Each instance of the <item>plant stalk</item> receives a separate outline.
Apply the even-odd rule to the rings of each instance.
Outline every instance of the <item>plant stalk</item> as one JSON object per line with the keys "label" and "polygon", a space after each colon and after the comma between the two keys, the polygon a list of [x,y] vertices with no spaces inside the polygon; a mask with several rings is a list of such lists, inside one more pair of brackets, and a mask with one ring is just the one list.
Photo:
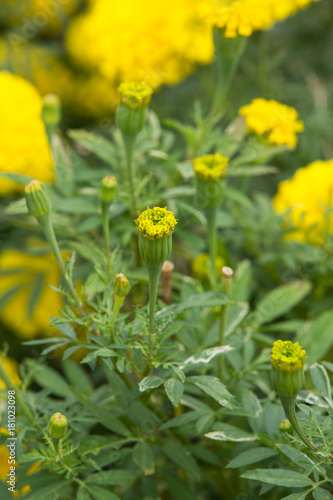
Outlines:
{"label": "plant stalk", "polygon": [[[219,345],[222,346],[225,344],[225,334],[227,319],[228,310],[229,304],[225,304],[221,306],[220,318],[219,331]],[[225,294],[229,296],[231,287],[232,281],[233,272],[231,268],[227,267],[222,267],[222,290]],[[221,380],[223,376],[224,356],[219,356],[218,372],[218,376]]]}
{"label": "plant stalk", "polygon": [[148,330],[149,342],[149,354],[150,360],[152,360],[153,348],[153,338],[155,323],[155,314],[158,288],[159,280],[163,263],[159,264],[151,264],[147,263],[147,266],[149,278],[149,326]]}
{"label": "plant stalk", "polygon": [[110,242],[109,221],[109,203],[102,202],[102,213],[103,229],[105,248],[106,256],[107,268],[109,275],[111,274],[110,263]]}
{"label": "plant stalk", "polygon": [[215,264],[217,253],[217,229],[216,225],[217,221],[217,208],[206,208],[205,213],[207,222],[207,226],[209,245],[209,278],[211,286],[214,291],[216,288],[216,273]]}
{"label": "plant stalk", "polygon": [[123,302],[124,298],[125,297],[119,297],[121,296],[117,295],[115,297],[111,319],[110,326],[110,333],[112,337],[112,335],[115,321],[120,308]]}
{"label": "plant stalk", "polygon": [[296,414],[295,409],[296,397],[298,396],[289,396],[291,397],[279,396],[286,415],[296,433],[305,444],[314,452],[318,451],[316,447],[308,440],[300,426]]}
{"label": "plant stalk", "polygon": [[136,135],[130,135],[122,133],[123,140],[125,153],[125,157],[127,172],[128,179],[130,187],[131,198],[132,208],[133,213],[136,213],[137,210],[136,205],[136,197],[134,185],[133,174],[133,156],[134,146]]}

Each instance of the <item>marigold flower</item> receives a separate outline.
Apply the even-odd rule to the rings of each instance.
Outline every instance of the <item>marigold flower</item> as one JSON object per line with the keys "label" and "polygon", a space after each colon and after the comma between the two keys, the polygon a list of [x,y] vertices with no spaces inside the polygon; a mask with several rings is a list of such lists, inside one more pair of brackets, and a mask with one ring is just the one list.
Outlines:
{"label": "marigold flower", "polygon": [[[54,178],[53,162],[43,122],[41,118],[42,100],[36,89],[28,82],[18,76],[5,72],[0,72],[0,94],[7,97],[2,102],[0,109],[0,172],[12,172],[29,175],[46,182],[52,182]],[[0,186],[0,195],[17,191],[22,192],[24,187],[6,179],[1,179]]]}
{"label": "marigold flower", "polygon": [[332,198],[333,186],[333,159],[326,161],[316,161],[303,168],[298,169],[292,178],[281,182],[278,187],[278,191],[273,200],[273,205],[276,212],[283,214],[286,225],[294,231],[287,234],[287,238],[302,241],[307,241],[315,245],[319,245],[323,243],[328,235],[333,235],[333,218],[330,212],[333,202]]}
{"label": "marigold flower", "polygon": [[229,162],[228,158],[224,157],[218,153],[213,154],[204,155],[194,159],[193,165],[194,171],[197,177],[205,181],[217,181],[221,179],[226,176],[227,172],[227,166]]}
{"label": "marigold flower", "polygon": [[268,141],[274,144],[281,145],[287,145],[294,148],[297,144],[297,133],[304,131],[304,126],[302,121],[298,119],[298,112],[293,108],[273,100],[267,100],[260,98],[252,100],[251,104],[241,107],[239,111],[240,115],[244,116],[248,127],[248,131],[267,137]]}
{"label": "marigold flower", "polygon": [[141,213],[135,222],[142,236],[147,237],[150,239],[159,239],[164,238],[172,234],[174,230],[175,225],[178,223],[174,216],[173,212],[169,211],[165,208],[156,207],[152,209],[148,207],[145,211]]}
{"label": "marigold flower", "polygon": [[132,109],[137,109],[146,107],[149,104],[153,90],[144,82],[123,82],[118,88],[121,103]]}
{"label": "marigold flower", "polygon": [[284,19],[316,0],[219,0],[203,0],[199,3],[198,10],[199,16],[204,19],[209,24],[225,30],[224,33],[227,38],[233,38],[239,35],[249,37],[255,30],[264,30],[269,28],[276,22]]}
{"label": "marigold flower", "polygon": [[275,368],[279,370],[286,371],[292,371],[301,369],[304,365],[306,357],[306,351],[302,348],[298,342],[294,343],[287,341],[277,340],[273,345],[271,356],[272,363]]}
{"label": "marigold flower", "polygon": [[67,418],[65,416],[58,412],[53,415],[50,419],[47,428],[47,430],[49,434],[52,438],[58,439],[63,438],[67,430],[68,426]]}

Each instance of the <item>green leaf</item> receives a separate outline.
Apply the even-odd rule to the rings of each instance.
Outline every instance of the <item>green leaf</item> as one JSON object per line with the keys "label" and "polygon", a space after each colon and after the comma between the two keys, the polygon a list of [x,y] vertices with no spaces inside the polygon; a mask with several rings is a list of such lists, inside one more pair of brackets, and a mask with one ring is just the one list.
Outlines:
{"label": "green leaf", "polygon": [[266,483],[284,487],[289,488],[299,488],[308,486],[312,486],[312,481],[306,477],[302,476],[300,473],[288,470],[280,469],[258,469],[250,471],[243,474],[241,477],[248,479],[259,481]]}
{"label": "green leaf", "polygon": [[[70,339],[75,340],[77,340],[77,336],[75,331],[71,326],[71,325],[67,323],[63,323],[61,324],[57,324],[56,328],[65,336]],[[51,321],[56,319],[57,318],[50,316]]]}
{"label": "green leaf", "polygon": [[195,354],[186,359],[179,367],[182,370],[187,371],[197,367],[197,365],[203,364],[207,364],[213,359],[217,356],[224,354],[234,349],[228,345],[224,345],[226,346],[222,346],[211,348],[206,349]]}
{"label": "green leaf", "polygon": [[315,363],[310,366],[310,370],[312,379],[314,383],[320,394],[329,400],[331,400],[331,386],[329,377],[325,368],[321,364]]}
{"label": "green leaf", "polygon": [[176,407],[177,407],[180,401],[184,391],[184,386],[182,382],[181,383],[178,379],[170,378],[172,379],[168,379],[164,384],[164,387],[167,395],[171,403]]}
{"label": "green leaf", "polygon": [[172,498],[176,499],[187,500],[193,500],[196,496],[194,491],[190,487],[188,483],[181,480],[176,474],[167,472],[168,471],[163,471],[162,474],[164,481],[167,485],[172,494]]}
{"label": "green leaf", "polygon": [[307,362],[311,364],[322,359],[332,347],[333,343],[333,337],[332,333],[333,327],[333,311],[328,311],[323,313],[313,321],[306,324],[297,334],[297,340],[307,352],[308,358]]}
{"label": "green leaf", "polygon": [[161,426],[160,425],[160,430],[165,430],[170,428],[174,428],[189,424],[194,421],[197,420],[206,413],[205,410],[200,410],[198,411],[194,411],[185,413],[173,418],[165,423]]}
{"label": "green leaf", "polygon": [[183,469],[198,480],[200,479],[200,469],[197,464],[195,460],[192,456],[189,451],[188,451],[182,446],[177,445],[172,443],[164,445],[163,449],[168,458],[179,467]]}
{"label": "green leaf", "polygon": [[30,321],[32,317],[36,306],[40,298],[44,288],[45,284],[45,275],[43,274],[38,273],[35,278],[34,283],[33,289],[30,293],[27,309],[27,317]]}
{"label": "green leaf", "polygon": [[309,469],[316,465],[315,464],[305,453],[303,453],[296,448],[293,447],[289,445],[282,444],[277,446],[279,447],[279,448],[283,454],[295,464],[304,469]]}
{"label": "green leaf", "polygon": [[79,365],[71,360],[67,360],[67,361],[63,363],[63,369],[66,376],[70,382],[72,384],[80,391],[84,394],[92,394],[94,387],[89,377],[83,368]]}
{"label": "green leaf", "polygon": [[119,163],[119,159],[117,158],[113,144],[108,140],[99,135],[94,134],[88,131],[76,129],[78,130],[69,130],[68,133],[69,137],[90,152],[94,153],[97,157],[103,160],[108,164],[112,166],[117,166],[117,163]]}
{"label": "green leaf", "polygon": [[0,172],[0,177],[3,177],[19,184],[25,186],[31,181],[34,179],[33,177],[23,174],[14,173],[10,172]]}
{"label": "green leaf", "polygon": [[231,407],[230,403],[233,397],[229,392],[225,386],[218,378],[211,376],[193,376],[187,378],[187,381],[194,384],[217,401],[223,406],[227,406]]}
{"label": "green leaf", "polygon": [[144,392],[147,390],[151,389],[156,388],[163,384],[164,380],[162,378],[155,376],[149,376],[142,379],[139,383],[139,388],[140,392]]}
{"label": "green leaf", "polygon": [[275,174],[279,172],[279,170],[273,166],[263,165],[255,165],[233,166],[233,164],[230,164],[230,168],[228,168],[228,175],[235,177],[243,176],[246,177],[257,176],[269,174]]}
{"label": "green leaf", "polygon": [[304,500],[307,496],[312,490],[313,489],[308,489],[308,490],[298,493],[296,493],[289,495],[288,496],[283,498],[282,500]]}
{"label": "green leaf", "polygon": [[71,392],[68,386],[62,376],[57,372],[51,368],[43,366],[37,369],[33,376],[34,379],[41,387],[49,389],[55,394],[59,396],[67,398],[71,396]]}
{"label": "green leaf", "polygon": [[136,464],[141,468],[146,476],[154,474],[155,470],[154,459],[154,455],[152,450],[150,446],[146,442],[142,441],[142,442],[137,443],[133,451],[133,459]]}
{"label": "green leaf", "polygon": [[120,500],[120,497],[103,488],[101,488],[97,486],[89,486],[89,491],[91,494],[94,500]]}
{"label": "green leaf", "polygon": [[248,421],[251,428],[254,432],[258,432],[260,423],[262,416],[263,410],[260,401],[256,395],[251,391],[247,389],[243,389],[242,394],[242,398],[243,406],[244,410],[253,417],[248,417]]}
{"label": "green leaf", "polygon": [[259,303],[255,310],[251,313],[249,315],[246,321],[246,326],[250,326],[255,329],[261,325],[269,322],[283,315],[289,311],[305,297],[311,291],[311,283],[304,281],[295,281],[278,287],[271,292],[268,293]]}
{"label": "green leaf", "polygon": [[85,485],[81,485],[77,493],[76,500],[91,500],[91,497],[86,486]]}
{"label": "green leaf", "polygon": [[229,307],[227,313],[227,320],[225,334],[225,338],[232,334],[235,330],[242,322],[248,313],[249,309],[249,305],[245,302],[246,303],[239,303],[235,305]]}
{"label": "green leaf", "polygon": [[7,302],[11,300],[11,298],[15,296],[23,287],[23,285],[22,284],[18,284],[6,290],[0,297],[0,311],[7,303]]}
{"label": "green leaf", "polygon": [[106,485],[112,486],[115,485],[128,485],[137,478],[137,474],[131,471],[127,470],[118,469],[116,470],[112,470],[96,473],[90,476],[86,480],[87,484]]}
{"label": "green leaf", "polygon": [[246,302],[249,300],[250,296],[251,285],[253,285],[252,276],[252,266],[250,260],[244,260],[240,262],[237,268],[232,281],[231,292],[230,294],[232,299],[239,303],[240,302]]}
{"label": "green leaf", "polygon": [[262,447],[257,447],[240,453],[237,457],[230,461],[226,468],[237,468],[242,467],[253,464],[272,457],[277,455],[277,451],[273,449]]}
{"label": "green leaf", "polygon": [[187,309],[194,308],[211,307],[215,307],[226,304],[230,302],[229,298],[221,292],[204,292],[204,293],[192,295],[180,304],[173,305],[166,307],[161,310],[157,312],[156,317],[159,320],[171,314],[179,314]]}
{"label": "green leaf", "polygon": [[65,493],[66,491],[68,493],[70,486],[71,482],[63,479],[62,478],[61,483],[59,480],[53,483],[50,483],[46,486],[36,491],[35,489],[25,498],[35,500],[45,500],[46,498],[54,500],[60,499],[66,496]]}
{"label": "green leaf", "polygon": [[237,442],[241,442],[256,441],[257,437],[232,425],[224,423],[218,423],[213,426],[218,429],[204,435],[207,437],[214,440],[225,441]]}
{"label": "green leaf", "polygon": [[328,491],[322,488],[318,487],[313,491],[313,496],[315,500],[333,500],[333,495]]}

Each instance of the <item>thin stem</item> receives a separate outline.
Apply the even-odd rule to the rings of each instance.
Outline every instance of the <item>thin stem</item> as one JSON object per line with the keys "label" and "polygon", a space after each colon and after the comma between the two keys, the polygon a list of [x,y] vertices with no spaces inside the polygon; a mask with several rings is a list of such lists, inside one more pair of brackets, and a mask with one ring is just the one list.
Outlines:
{"label": "thin stem", "polygon": [[132,207],[132,211],[136,213],[136,198],[134,185],[133,174],[133,156],[134,146],[136,135],[130,135],[123,133],[122,135],[124,144],[127,172],[130,188]]}
{"label": "thin stem", "polygon": [[206,209],[205,212],[207,222],[207,226],[209,245],[209,278],[211,286],[214,291],[216,288],[216,273],[215,264],[217,253],[217,230],[216,225],[217,215],[217,211],[216,207],[211,209]]}
{"label": "thin stem", "polygon": [[117,295],[116,294],[114,302],[112,314],[110,324],[110,334],[112,337],[114,326],[114,324],[119,310],[123,302],[124,298]]}
{"label": "thin stem", "polygon": [[110,263],[110,242],[109,221],[109,204],[104,202],[102,202],[102,211],[103,229],[105,248],[106,256],[107,268],[109,275],[111,274]]}
{"label": "thin stem", "polygon": [[147,263],[147,267],[149,276],[149,326],[148,330],[149,338],[149,354],[150,360],[152,360],[153,348],[153,338],[155,322],[155,314],[157,297],[157,293],[160,275],[163,264],[164,263],[152,265]]}
{"label": "thin stem", "polygon": [[[219,345],[222,346],[225,344],[225,334],[227,319],[228,309],[229,305],[225,304],[221,306],[220,318],[219,331]],[[228,267],[222,267],[222,290],[225,294],[229,295],[232,281],[233,270]],[[218,377],[221,378],[223,377],[224,357],[220,355],[219,359],[218,370]]]}
{"label": "thin stem", "polygon": [[21,392],[19,388],[13,383],[6,371],[1,361],[0,362],[0,376],[9,390],[14,390],[15,392],[15,397],[19,404],[23,412],[32,424],[35,420],[32,414],[25,403],[21,394]]}
{"label": "thin stem", "polygon": [[291,397],[279,396],[286,415],[296,433],[305,444],[314,452],[318,451],[316,447],[308,440],[300,426],[295,411],[296,395]]}

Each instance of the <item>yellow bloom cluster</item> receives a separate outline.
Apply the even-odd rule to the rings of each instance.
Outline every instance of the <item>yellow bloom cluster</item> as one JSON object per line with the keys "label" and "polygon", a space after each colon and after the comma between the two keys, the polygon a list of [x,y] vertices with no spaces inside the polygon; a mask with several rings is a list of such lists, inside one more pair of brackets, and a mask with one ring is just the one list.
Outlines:
{"label": "yellow bloom cluster", "polygon": [[146,107],[149,103],[153,92],[151,88],[144,82],[123,82],[118,88],[121,103],[132,109],[138,109]]}
{"label": "yellow bloom cluster", "polygon": [[279,145],[287,145],[294,148],[297,144],[297,133],[304,131],[304,126],[302,121],[298,119],[298,112],[293,108],[273,100],[267,100],[260,98],[253,100],[250,104],[240,108],[239,114],[245,117],[246,122],[249,132],[253,132],[257,134],[266,136],[269,142]]}
{"label": "yellow bloom cluster", "polygon": [[87,11],[72,21],[67,34],[67,48],[75,63],[88,70],[96,71],[105,77],[111,84],[123,81],[145,81],[154,89],[164,84],[174,84],[190,73],[196,63],[210,63],[214,53],[210,27],[199,19],[196,13],[197,0],[169,0],[167,4],[162,0],[124,0],[120,2],[111,2],[107,0],[92,0]]}
{"label": "yellow bloom cluster", "polygon": [[[21,381],[18,375],[18,363],[13,359],[7,356],[5,358],[1,360],[1,362],[4,368],[11,380],[15,385],[20,385]],[[6,387],[5,383],[0,379],[0,389],[5,389]],[[0,359],[2,354],[0,350]]]}
{"label": "yellow bloom cluster", "polygon": [[333,159],[326,161],[316,161],[303,168],[298,169],[292,178],[284,181],[279,184],[278,191],[273,200],[273,205],[276,212],[284,214],[287,225],[292,226],[295,230],[288,235],[288,239],[294,239],[300,241],[307,241],[313,244],[318,245],[322,244],[325,240],[327,234],[333,235],[333,216],[328,212],[332,210],[333,204]]}
{"label": "yellow bloom cluster", "polygon": [[[199,279],[208,278],[209,274],[209,269],[208,265],[209,259],[209,255],[205,253],[201,254],[193,259],[191,265],[192,270],[192,274]],[[215,260],[215,268],[218,276],[222,276],[222,268],[225,264],[224,260],[221,256],[217,256]]]}
{"label": "yellow bloom cluster", "polygon": [[225,30],[225,36],[232,39],[238,35],[249,36],[256,30],[264,30],[269,28],[276,22],[284,19],[316,0],[202,0],[199,4],[198,9],[199,17],[206,20],[209,25],[216,26]]}
{"label": "yellow bloom cluster", "polygon": [[[43,123],[41,118],[42,100],[36,89],[28,82],[18,76],[5,72],[0,72],[0,95],[5,96],[1,103],[0,112],[0,172],[13,172],[32,176],[50,183],[54,178],[53,162]],[[7,179],[1,179],[0,186],[0,195],[18,191],[23,191],[23,187]]]}
{"label": "yellow bloom cluster", "polygon": [[165,208],[156,207],[152,209],[149,208],[140,214],[138,218],[135,222],[137,225],[139,230],[142,234],[154,239],[163,238],[173,233],[174,228],[177,223],[177,219],[175,219],[173,212],[169,211]]}
{"label": "yellow bloom cluster", "polygon": [[294,343],[287,341],[277,340],[273,345],[271,353],[271,358],[273,366],[277,369],[283,371],[292,371],[297,370],[303,367],[306,359],[306,351],[302,348],[298,342]]}
{"label": "yellow bloom cluster", "polygon": [[227,166],[229,162],[228,158],[224,157],[218,153],[213,154],[203,155],[194,159],[193,164],[194,171],[197,177],[205,181],[217,181],[222,178],[227,174]]}
{"label": "yellow bloom cluster", "polygon": [[[25,338],[31,338],[39,334],[49,334],[53,333],[51,328],[48,326],[50,322],[50,316],[57,316],[59,311],[63,306],[63,302],[61,294],[50,289],[48,285],[58,286],[60,278],[60,274],[55,258],[51,254],[35,255],[14,250],[5,250],[0,255],[0,271],[5,271],[0,281],[0,296],[5,293],[13,289],[13,293],[8,299],[1,311],[0,317],[3,323],[16,332],[21,336]],[[29,310],[31,306],[31,300],[33,293],[40,285],[41,287],[39,297],[32,312]],[[33,248],[37,242],[29,242],[28,247]]]}

